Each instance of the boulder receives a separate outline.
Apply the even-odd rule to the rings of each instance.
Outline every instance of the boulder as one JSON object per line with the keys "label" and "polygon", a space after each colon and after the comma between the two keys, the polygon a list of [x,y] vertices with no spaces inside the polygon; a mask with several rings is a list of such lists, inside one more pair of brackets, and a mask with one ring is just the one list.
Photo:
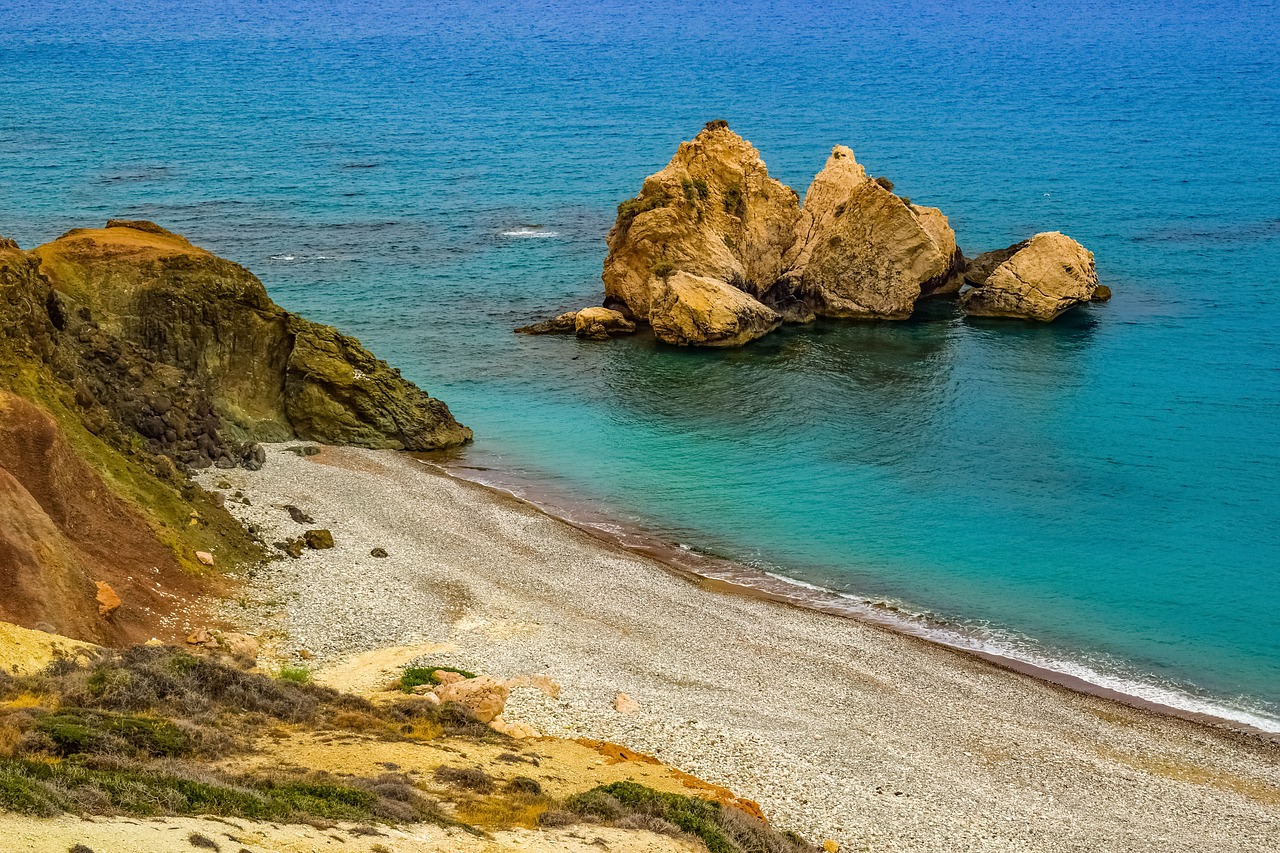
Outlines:
{"label": "boulder", "polygon": [[332,549],[335,545],[334,538],[330,530],[326,529],[313,529],[304,532],[303,537],[306,547],[315,550],[319,550]]}
{"label": "boulder", "polygon": [[904,319],[910,316],[918,299],[929,294],[955,293],[961,287],[963,259],[946,218],[938,209],[916,206],[892,193],[883,183],[869,177],[848,147],[835,146],[825,166],[810,185],[795,230],[795,241],[787,256],[788,278],[795,282],[794,292],[820,316],[877,319]]}
{"label": "boulder", "polygon": [[481,675],[476,677],[442,685],[434,691],[442,702],[453,702],[465,708],[482,723],[489,723],[501,714],[511,691],[505,684],[487,675]]}
{"label": "boulder", "polygon": [[614,708],[619,714],[626,715],[634,714],[640,710],[641,704],[627,693],[619,692],[616,696],[614,702]]}
{"label": "boulder", "polygon": [[971,286],[960,295],[960,306],[965,313],[972,316],[1021,318],[1049,322],[1074,306],[1094,299],[1099,286],[1092,253],[1074,240],[1058,232],[1045,232],[990,257],[980,255],[966,271],[966,279]]}
{"label": "boulder", "polygon": [[725,283],[759,296],[767,292],[783,277],[783,256],[794,239],[794,226],[799,214],[798,194],[770,176],[758,151],[721,121],[710,122],[692,141],[682,143],[666,168],[646,179],[638,196],[619,205],[617,219],[607,238],[609,253],[602,270],[607,306],[652,323],[651,307],[664,292],[663,278],[676,271]]}
{"label": "boulder", "polygon": [[782,322],[782,316],[746,293],[722,281],[681,271],[656,281],[649,312],[649,321],[657,338],[667,344],[730,347],[745,344],[776,329]]}
{"label": "boulder", "polygon": [[489,724],[492,729],[500,733],[517,740],[522,740],[536,738],[540,736],[537,730],[527,723],[505,720],[501,715],[492,720]]}
{"label": "boulder", "polygon": [[575,315],[574,330],[577,337],[592,340],[606,340],[613,336],[635,333],[636,328],[635,324],[618,311],[602,307],[589,307],[581,310]]}
{"label": "boulder", "polygon": [[213,566],[215,563],[215,558],[210,552],[204,551],[196,551],[195,554],[196,559],[203,565],[208,566]]}

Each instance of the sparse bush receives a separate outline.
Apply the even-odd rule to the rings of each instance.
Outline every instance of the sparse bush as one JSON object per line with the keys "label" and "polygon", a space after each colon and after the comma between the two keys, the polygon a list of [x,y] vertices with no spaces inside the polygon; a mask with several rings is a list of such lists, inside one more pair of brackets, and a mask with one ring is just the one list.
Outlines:
{"label": "sparse bush", "polygon": [[874,179],[876,183],[888,191],[893,193],[895,185],[891,180],[884,176],[879,176]]}
{"label": "sparse bush", "polygon": [[704,125],[704,129],[707,130],[728,129],[729,127],[727,120],[722,119],[710,120]]}
{"label": "sparse bush", "polygon": [[746,197],[741,185],[735,184],[727,188],[724,192],[722,199],[724,210],[731,215],[741,218],[745,217],[746,209]]}
{"label": "sparse bush", "polygon": [[476,768],[458,768],[442,765],[436,769],[433,775],[437,780],[449,785],[463,788],[480,793],[491,793],[494,789],[496,780],[482,769]]}
{"label": "sparse bush", "polygon": [[622,202],[617,207],[618,222],[625,227],[639,214],[667,206],[669,199],[666,195],[654,195],[647,198],[642,196]]}
{"label": "sparse bush", "polygon": [[276,676],[281,680],[297,684],[306,684],[310,683],[312,676],[310,669],[306,667],[286,664],[281,667]]}
{"label": "sparse bush", "polygon": [[536,780],[528,777],[518,776],[510,780],[507,785],[507,789],[512,792],[533,795],[542,795],[542,785]]}
{"label": "sparse bush", "polygon": [[655,790],[633,782],[616,782],[570,797],[565,803],[566,811],[610,825],[649,829],[670,834],[671,828],[699,839],[711,853],[816,853],[817,848],[793,836],[782,833],[740,810],[717,802]]}
{"label": "sparse bush", "polygon": [[220,851],[220,846],[213,840],[197,832],[193,832],[188,835],[187,839],[191,846],[198,848]]}
{"label": "sparse bush", "polygon": [[700,178],[686,179],[681,180],[682,191],[685,198],[689,203],[694,204],[701,200],[706,199],[710,192],[709,187],[705,179]]}
{"label": "sparse bush", "polygon": [[664,280],[671,276],[675,271],[675,265],[669,260],[665,258],[661,258],[652,266],[651,271],[655,276]]}

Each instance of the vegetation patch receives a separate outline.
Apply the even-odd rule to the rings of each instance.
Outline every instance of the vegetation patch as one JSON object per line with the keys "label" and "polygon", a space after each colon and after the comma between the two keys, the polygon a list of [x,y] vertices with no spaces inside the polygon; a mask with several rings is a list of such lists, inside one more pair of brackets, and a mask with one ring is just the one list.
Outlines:
{"label": "vegetation patch", "polygon": [[665,195],[642,196],[619,203],[617,210],[618,222],[626,228],[637,215],[659,208],[666,207],[670,199]]}
{"label": "vegetation patch", "polygon": [[660,258],[651,268],[652,273],[657,277],[665,280],[675,272],[676,268],[673,262],[665,258]]}
{"label": "vegetation patch", "polygon": [[405,668],[404,672],[400,677],[399,686],[405,693],[409,693],[416,687],[420,687],[425,684],[441,684],[440,676],[436,675],[437,672],[455,672],[465,678],[476,678],[476,673],[450,666],[411,666]]}
{"label": "vegetation patch", "polygon": [[746,196],[742,188],[739,184],[734,184],[725,189],[722,199],[724,210],[731,215],[741,218],[745,217],[746,211]]}
{"label": "vegetation patch", "polygon": [[453,735],[504,738],[451,703],[439,708],[417,698],[381,706],[304,681],[272,678],[176,648],[141,646],[82,663],[60,658],[39,674],[22,677],[0,676],[0,810],[34,814],[217,815],[279,821],[324,820],[406,822],[428,821],[456,825],[405,776],[389,773],[374,778],[336,777],[323,773],[237,775],[208,766],[207,760],[252,750],[263,732],[283,727],[348,732],[389,741]]}
{"label": "vegetation patch", "polygon": [[[683,834],[697,838],[713,853],[816,853],[817,849],[792,833],[783,833],[738,809],[712,801],[660,791],[632,782],[618,782],[600,786],[568,798],[564,805],[564,812],[611,826],[642,829],[678,835]],[[565,814],[559,811],[548,813],[550,822],[564,822]]]}

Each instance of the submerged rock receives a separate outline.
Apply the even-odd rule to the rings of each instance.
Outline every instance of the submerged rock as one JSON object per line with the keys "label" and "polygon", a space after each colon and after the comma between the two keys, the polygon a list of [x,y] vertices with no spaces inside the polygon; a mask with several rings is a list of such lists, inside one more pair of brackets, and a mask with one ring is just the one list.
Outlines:
{"label": "submerged rock", "polygon": [[[966,281],[972,286],[960,295],[960,306],[965,313],[974,316],[1020,318],[1049,322],[1076,305],[1093,300],[1099,288],[1093,254],[1076,241],[1060,232],[1045,232],[1006,249],[978,256],[965,272]],[[1111,296],[1108,288],[1104,298]]]}

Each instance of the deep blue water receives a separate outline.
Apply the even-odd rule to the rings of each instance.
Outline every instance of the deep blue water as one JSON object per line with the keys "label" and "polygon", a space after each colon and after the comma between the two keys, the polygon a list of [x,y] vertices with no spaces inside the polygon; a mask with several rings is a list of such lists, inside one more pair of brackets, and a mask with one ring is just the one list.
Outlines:
{"label": "deep blue water", "polygon": [[[151,218],[254,270],[284,306],[344,327],[445,401],[478,435],[471,459],[513,470],[684,542],[838,589],[901,601],[1034,658],[1060,660],[1280,718],[1280,58],[1280,6],[1273,2],[1049,3],[576,3],[330,4],[151,2],[51,4],[0,0],[0,232],[28,247],[111,216]],[[832,324],[786,330],[740,352],[662,349],[644,337],[604,344],[512,335],[514,325],[600,299],[599,274],[614,208],[708,119],[721,117],[758,146],[774,175],[802,191],[837,142],[916,201],[943,208],[969,255],[1056,228],[1089,245],[1116,298],[1045,327],[963,320],[944,302],[909,323]]]}

